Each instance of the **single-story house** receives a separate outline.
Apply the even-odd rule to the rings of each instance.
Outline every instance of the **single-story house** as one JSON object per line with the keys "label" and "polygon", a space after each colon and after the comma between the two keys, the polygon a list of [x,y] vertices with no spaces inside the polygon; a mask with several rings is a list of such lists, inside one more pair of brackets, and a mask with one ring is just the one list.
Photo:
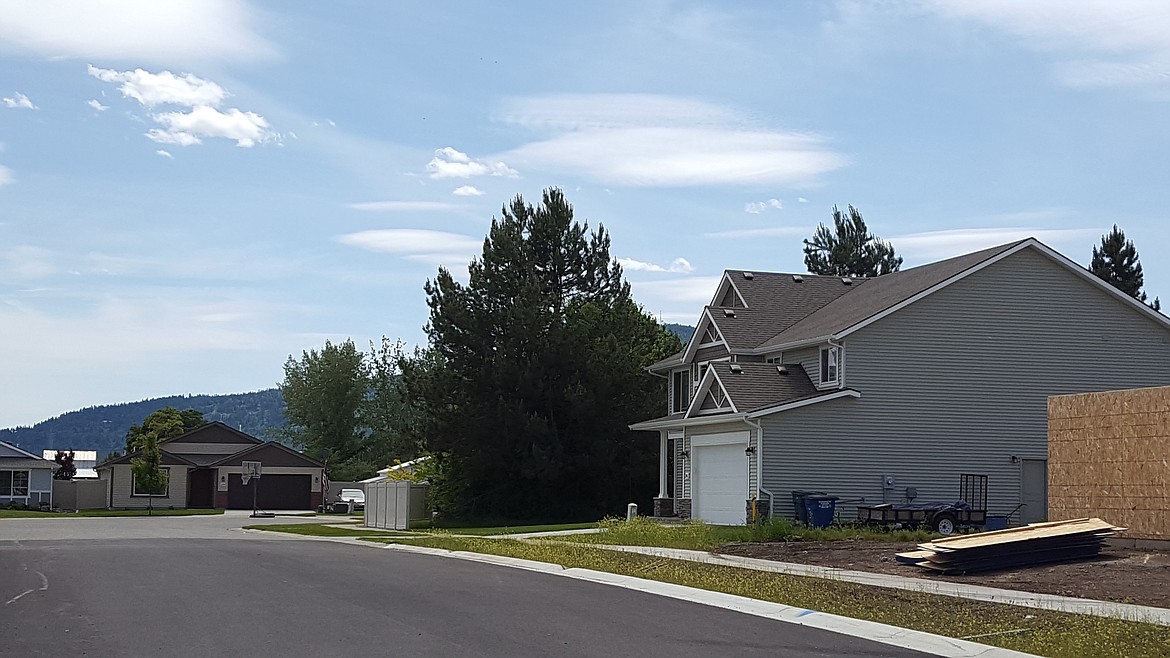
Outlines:
{"label": "single-story house", "polygon": [[42,459],[9,443],[0,441],[0,505],[16,504],[36,507],[51,506],[52,498],[53,473],[57,466],[54,462]]}
{"label": "single-story house", "polygon": [[[323,464],[275,441],[266,442],[219,422],[212,422],[160,443],[162,465],[169,477],[168,490],[162,495],[153,496],[153,507],[252,509],[254,497],[259,508],[269,510],[313,510],[322,504]],[[134,482],[131,463],[137,452],[102,462],[95,468],[107,488],[107,506],[113,509],[146,508],[151,497],[138,490]],[[262,476],[244,484],[242,478],[243,461],[257,461],[262,463]]]}
{"label": "single-story house", "polygon": [[631,425],[632,429],[658,432],[661,458],[656,515],[688,516],[719,524],[738,524],[761,516],[793,514],[792,492],[802,490],[836,494],[841,518],[854,518],[856,504],[957,501],[961,474],[987,475],[987,506],[992,514],[1005,514],[1022,504],[1017,520],[1032,522],[1047,517],[1047,400],[1053,395],[1170,384],[1170,319],[1119,291],[1036,239],[1027,239],[877,277],[860,278],[727,270],[685,350],[649,367],[651,373],[669,380],[664,415]]}

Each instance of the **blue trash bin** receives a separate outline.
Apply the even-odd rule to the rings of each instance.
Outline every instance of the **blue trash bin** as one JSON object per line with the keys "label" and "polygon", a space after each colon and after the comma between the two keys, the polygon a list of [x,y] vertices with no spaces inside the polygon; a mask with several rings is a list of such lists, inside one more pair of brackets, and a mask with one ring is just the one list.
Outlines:
{"label": "blue trash bin", "polygon": [[827,496],[826,492],[806,490],[792,490],[792,498],[796,522],[803,525],[807,525],[809,520],[805,504],[805,498],[809,496]]}
{"label": "blue trash bin", "polygon": [[823,528],[831,525],[835,517],[835,505],[839,497],[835,496],[804,496],[804,506],[808,521],[808,525],[812,527]]}

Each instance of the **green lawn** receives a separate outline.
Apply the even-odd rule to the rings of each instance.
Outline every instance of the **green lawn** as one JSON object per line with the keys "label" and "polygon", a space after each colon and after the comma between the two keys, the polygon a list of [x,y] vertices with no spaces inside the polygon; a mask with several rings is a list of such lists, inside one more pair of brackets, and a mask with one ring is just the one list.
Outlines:
{"label": "green lawn", "polygon": [[416,524],[411,524],[411,531],[419,531],[446,532],[450,534],[484,536],[538,532],[547,532],[595,528],[599,526],[597,522],[552,524],[526,525],[519,523],[512,525],[505,524],[488,526],[466,525],[451,523],[444,523],[433,527],[428,521]]}
{"label": "green lawn", "polygon": [[[12,510],[0,509],[0,519],[7,518],[63,518],[98,517],[148,516],[148,510],[111,510],[101,509],[81,510],[77,512],[44,512],[28,510]],[[171,510],[167,509],[154,509],[152,516],[161,516],[217,515],[222,514],[224,510],[190,509]]]}
{"label": "green lawn", "polygon": [[828,579],[808,578],[609,551],[584,544],[576,545],[437,535],[411,541],[414,545],[508,556],[639,577],[764,600],[958,638],[977,636],[976,641],[1034,654],[1059,658],[1170,657],[1170,628],[1159,625],[996,604],[856,584]]}

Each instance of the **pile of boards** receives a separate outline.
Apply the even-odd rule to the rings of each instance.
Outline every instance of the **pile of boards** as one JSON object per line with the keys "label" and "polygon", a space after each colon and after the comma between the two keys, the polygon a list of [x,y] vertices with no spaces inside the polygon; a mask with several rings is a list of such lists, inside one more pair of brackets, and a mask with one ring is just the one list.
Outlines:
{"label": "pile of boards", "polygon": [[1098,518],[1029,524],[1028,526],[942,539],[919,545],[919,550],[896,554],[897,562],[911,564],[944,574],[959,574],[1022,567],[1038,564],[1088,559],[1098,555],[1106,539],[1125,529],[1114,526]]}

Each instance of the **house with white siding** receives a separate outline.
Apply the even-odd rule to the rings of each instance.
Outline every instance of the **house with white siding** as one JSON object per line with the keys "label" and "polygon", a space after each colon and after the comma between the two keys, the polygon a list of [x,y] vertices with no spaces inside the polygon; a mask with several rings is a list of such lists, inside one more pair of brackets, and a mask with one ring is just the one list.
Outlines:
{"label": "house with white siding", "polygon": [[840,497],[841,518],[852,519],[857,504],[958,501],[960,474],[987,475],[989,513],[1006,514],[1021,504],[1020,520],[1030,522],[1047,518],[1047,397],[1053,395],[1170,384],[1170,319],[1117,290],[1036,239],[1028,239],[881,276],[857,278],[727,270],[685,350],[649,367],[650,373],[669,379],[665,414],[630,427],[659,433],[660,485],[654,515],[692,517],[713,523],[738,524],[756,518],[793,514],[792,491],[819,491]]}

